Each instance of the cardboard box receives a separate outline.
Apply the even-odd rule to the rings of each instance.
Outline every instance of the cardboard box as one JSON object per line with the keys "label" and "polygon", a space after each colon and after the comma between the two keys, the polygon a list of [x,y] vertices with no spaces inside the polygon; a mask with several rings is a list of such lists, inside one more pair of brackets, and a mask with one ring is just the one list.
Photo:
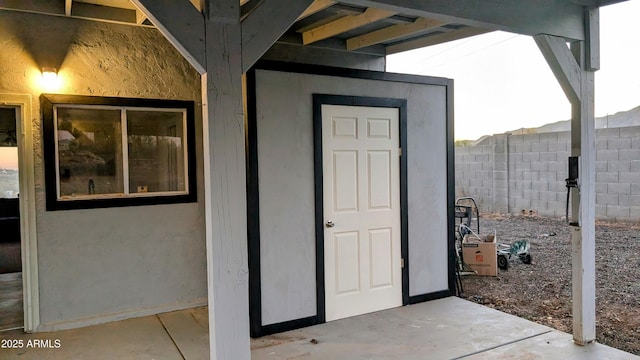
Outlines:
{"label": "cardboard box", "polygon": [[478,275],[489,276],[497,276],[497,256],[496,237],[492,234],[486,236],[482,236],[479,239],[473,235],[466,235],[463,240],[462,247],[462,253],[463,260],[470,268],[478,273]]}

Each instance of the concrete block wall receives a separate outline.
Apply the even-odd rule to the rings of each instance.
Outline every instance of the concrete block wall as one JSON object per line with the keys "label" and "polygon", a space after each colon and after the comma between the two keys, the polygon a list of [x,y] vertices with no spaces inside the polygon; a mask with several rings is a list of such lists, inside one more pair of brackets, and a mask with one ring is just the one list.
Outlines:
{"label": "concrete block wall", "polygon": [[483,211],[496,212],[493,199],[494,191],[493,179],[494,159],[494,144],[493,138],[486,139],[486,141],[471,147],[456,147],[456,162],[455,166],[456,176],[456,197],[471,196],[475,197],[482,207],[487,209]]}
{"label": "concrete block wall", "polygon": [[532,210],[542,215],[555,217],[564,216],[565,211],[566,193],[565,180],[567,172],[567,157],[569,156],[570,136],[568,132],[519,135],[508,135],[510,157],[509,166],[509,171],[512,175],[509,179],[509,213],[515,213]]}
{"label": "concrete block wall", "polygon": [[[517,213],[533,211],[543,216],[560,217],[565,215],[566,194],[565,179],[567,175],[567,159],[570,154],[570,132],[564,132],[516,135],[504,134],[493,135],[472,146],[456,147],[456,196],[472,196],[478,201],[481,212],[504,213]],[[640,127],[600,129],[596,131],[596,217],[604,219],[627,220],[640,220]]]}

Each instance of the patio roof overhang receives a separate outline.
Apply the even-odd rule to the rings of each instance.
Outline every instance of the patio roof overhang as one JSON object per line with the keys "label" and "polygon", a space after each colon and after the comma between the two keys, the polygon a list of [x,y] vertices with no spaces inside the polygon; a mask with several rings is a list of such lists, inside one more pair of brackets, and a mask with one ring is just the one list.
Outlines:
{"label": "patio roof overhang", "polygon": [[[500,30],[533,36],[543,34],[560,37],[570,41],[582,41],[586,39],[585,9],[593,9],[625,0],[556,0],[534,1],[460,0],[453,2],[446,0],[421,1],[415,0],[304,0],[291,3],[275,0],[241,0],[233,4],[243,25],[243,69],[247,70],[266,50],[264,46],[257,46],[261,37],[274,38],[267,47],[276,42],[303,47],[313,47],[383,56],[460,39],[496,30]],[[0,0],[0,9],[5,9],[135,25],[162,28],[175,25],[177,29],[165,29],[165,35],[175,37],[179,33],[189,34],[173,41],[202,74],[205,57],[205,39],[195,34],[203,33],[205,21],[202,11],[206,0],[157,1],[101,0],[36,0],[32,1]],[[211,20],[218,16],[217,1],[212,1],[213,6],[208,7]],[[270,13],[264,23],[255,21],[265,12]],[[274,31],[278,34],[265,35]]]}
{"label": "patio roof overhang", "polygon": [[572,255],[574,340],[581,345],[595,340],[595,212],[594,73],[599,67],[599,8],[621,0],[428,0],[300,0],[293,2],[286,0],[95,0],[0,0],[0,9],[27,11],[136,25],[157,27],[182,54],[202,75],[205,163],[205,182],[210,341],[212,359],[250,359],[249,343],[247,247],[246,235],[245,140],[242,109],[242,75],[276,42],[385,56],[389,54],[442,43],[497,30],[502,30],[533,36],[572,105],[572,155],[580,158],[579,191],[572,193],[573,250]]}

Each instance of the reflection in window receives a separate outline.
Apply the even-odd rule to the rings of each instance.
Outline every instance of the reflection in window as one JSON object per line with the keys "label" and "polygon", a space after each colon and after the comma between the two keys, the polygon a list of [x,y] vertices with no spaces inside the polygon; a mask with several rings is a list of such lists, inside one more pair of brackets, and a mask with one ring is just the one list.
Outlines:
{"label": "reflection in window", "polygon": [[121,118],[119,110],[108,110],[65,108],[59,108],[57,114],[57,139],[59,183],[59,194],[61,198],[72,196],[100,194],[124,194],[123,173]]}
{"label": "reflection in window", "polygon": [[6,147],[2,146],[0,149],[0,198],[17,198],[19,193],[18,161],[18,156],[17,147]]}
{"label": "reflection in window", "polygon": [[128,153],[129,171],[129,188],[131,193],[162,192],[186,191],[185,166],[186,161],[183,142],[184,136],[184,117],[182,112],[152,111],[136,111],[128,110],[127,116]]}
{"label": "reflection in window", "polygon": [[19,193],[18,159],[16,117],[17,119],[16,109],[12,107],[7,107],[0,105],[0,198],[17,198]]}
{"label": "reflection in window", "polygon": [[54,110],[56,127],[55,131],[56,147],[58,200],[68,200],[94,198],[184,194],[188,193],[186,134],[186,111],[182,109],[162,109],[80,105],[55,105]]}

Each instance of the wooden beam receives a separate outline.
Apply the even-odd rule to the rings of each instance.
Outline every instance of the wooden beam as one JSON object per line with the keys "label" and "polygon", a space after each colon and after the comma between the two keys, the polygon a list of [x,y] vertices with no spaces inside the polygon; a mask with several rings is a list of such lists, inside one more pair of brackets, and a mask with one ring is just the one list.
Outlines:
{"label": "wooden beam", "polygon": [[[310,45],[304,46],[302,42],[302,35],[288,32],[278,39],[278,43],[282,44],[298,46],[302,47],[323,49],[342,52],[347,52],[345,41],[337,38],[330,38],[314,43]],[[379,57],[384,57],[386,54],[386,49],[384,45],[374,45],[352,51],[357,53],[371,55]]]}
{"label": "wooden beam", "polygon": [[140,10],[136,10],[136,24],[141,25],[142,25],[147,18],[146,17]]}
{"label": "wooden beam", "polygon": [[365,34],[347,39],[346,44],[347,50],[352,51],[364,47],[390,41],[396,40],[442,26],[447,23],[442,21],[423,18],[418,18],[412,23],[395,25]]}
{"label": "wooden beam", "polygon": [[200,74],[206,73],[205,60],[205,46],[204,42],[205,28],[203,15],[187,0],[162,1],[150,0],[131,0],[134,5],[152,22],[169,41],[190,63]]}
{"label": "wooden beam", "polygon": [[544,33],[576,40],[584,40],[585,36],[584,27],[583,6],[563,0],[545,0],[542,5],[540,1],[468,0],[431,0],[427,1],[421,0],[341,0],[341,3],[350,4],[365,7],[374,7],[396,12],[406,15],[437,19],[453,23],[495,30],[502,30],[531,36]]}
{"label": "wooden beam", "polygon": [[[203,2],[206,0],[190,0],[190,1],[197,11],[202,13],[203,11]],[[249,0],[244,0],[247,1]],[[241,2],[242,4],[242,1]]]}
{"label": "wooden beam", "polygon": [[240,11],[240,15],[241,23],[246,18],[255,10],[263,4],[264,3],[260,0],[252,0],[254,1],[249,1],[241,2]]}
{"label": "wooden beam", "polygon": [[580,101],[581,91],[580,87],[581,75],[581,70],[579,65],[568,47],[564,38],[547,35],[535,35],[534,39],[550,67],[560,84],[567,97],[572,104]]}
{"label": "wooden beam", "polygon": [[296,32],[301,34],[306,31],[314,29],[326,24],[333,22],[339,19],[352,14],[346,14],[348,15],[338,13],[330,12],[330,13],[312,22],[304,21],[299,23],[293,24],[296,25],[292,27],[292,30]]}
{"label": "wooden beam", "polygon": [[471,27],[467,27],[461,29],[448,32],[431,35],[388,46],[387,49],[387,54],[392,54],[415,49],[425,47],[442,43],[461,39],[486,33],[492,31],[488,29]]}
{"label": "wooden beam", "polygon": [[73,0],[65,0],[65,16],[69,17],[70,15],[71,17],[72,9]]}
{"label": "wooden beam", "polygon": [[382,20],[383,22],[395,25],[400,24],[409,24],[415,22],[416,18],[414,17],[408,17],[401,15],[395,15],[388,18]]}
{"label": "wooden beam", "polygon": [[70,0],[59,1],[45,0],[32,0],[28,1],[18,0],[0,0],[0,10],[13,10],[41,14],[59,16],[78,18],[101,22],[133,25],[131,24],[136,24],[136,13],[135,9],[128,0],[126,3],[132,6],[122,6],[121,0],[113,3],[114,6],[108,6],[104,4],[113,4],[107,0],[100,1],[96,0],[92,4],[80,1]]}
{"label": "wooden beam", "polygon": [[136,16],[135,10],[93,4],[80,2],[74,2],[72,16],[75,18],[80,18],[94,20],[104,20],[110,22],[114,22],[131,24],[135,24]]}
{"label": "wooden beam", "polygon": [[289,0],[267,0],[250,14],[247,18],[242,21],[242,67],[243,71],[248,71],[253,65],[287,30],[305,10],[311,5],[313,0],[299,0],[292,2]]}
{"label": "wooden beam", "polygon": [[385,18],[387,18],[395,14],[395,12],[373,8],[368,8],[363,14],[352,16],[347,16],[314,29],[303,32],[303,40],[304,46],[339,34]]}
{"label": "wooden beam", "polygon": [[95,5],[99,5],[109,7],[113,7],[126,9],[130,10],[134,10],[137,8],[128,0],[73,0],[74,2],[79,3],[86,3]]}
{"label": "wooden beam", "polygon": [[60,15],[65,16],[65,3],[60,1],[42,0],[33,0],[29,1],[19,0],[0,0],[0,10],[11,10],[22,11],[52,15]]}
{"label": "wooden beam", "polygon": [[621,2],[627,1],[629,0],[570,0],[570,2],[580,5],[590,7],[600,7],[609,5]]}
{"label": "wooden beam", "polygon": [[336,1],[330,0],[314,0],[314,1],[297,19],[298,21],[308,17],[329,7],[330,7],[336,3]]}
{"label": "wooden beam", "polygon": [[207,4],[204,8],[204,12],[206,15],[207,19],[213,21],[221,23],[231,24],[235,24],[238,14],[240,14],[240,6],[245,3],[241,1],[231,1],[227,0],[221,1],[207,0],[203,0]]}
{"label": "wooden beam", "polygon": [[596,71],[600,69],[600,33],[599,12],[599,8],[585,8],[586,39],[586,71]]}

